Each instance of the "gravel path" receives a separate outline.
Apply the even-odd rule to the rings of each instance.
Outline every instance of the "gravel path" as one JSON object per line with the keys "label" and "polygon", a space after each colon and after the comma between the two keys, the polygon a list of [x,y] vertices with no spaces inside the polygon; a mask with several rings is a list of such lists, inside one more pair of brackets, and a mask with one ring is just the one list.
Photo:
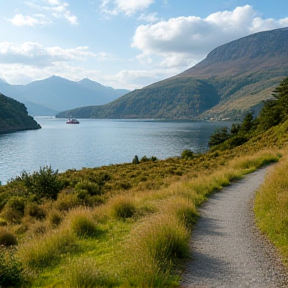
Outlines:
{"label": "gravel path", "polygon": [[188,264],[182,279],[181,287],[194,288],[239,288],[237,287],[261,288],[288,287],[288,281],[285,271],[277,254],[273,247],[260,234],[255,226],[252,209],[255,192],[263,181],[268,170],[268,166],[244,177],[245,178],[230,186],[223,189],[221,192],[213,194],[205,204],[200,209],[201,216],[193,232],[191,243],[192,259]]}

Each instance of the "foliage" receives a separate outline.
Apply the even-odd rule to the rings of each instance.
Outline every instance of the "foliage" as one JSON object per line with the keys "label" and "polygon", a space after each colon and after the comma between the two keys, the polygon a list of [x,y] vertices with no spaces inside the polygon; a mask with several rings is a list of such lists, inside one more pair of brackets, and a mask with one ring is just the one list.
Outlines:
{"label": "foliage", "polygon": [[186,149],[182,151],[181,155],[181,159],[185,159],[187,160],[191,159],[191,160],[195,157],[193,151],[189,149]]}
{"label": "foliage", "polygon": [[63,187],[63,185],[58,177],[58,170],[55,171],[49,166],[40,167],[39,173],[38,170],[30,174],[25,171],[22,172],[20,176],[16,177],[15,181],[23,182],[28,191],[32,194],[39,200],[43,198],[47,198],[56,199],[58,194]]}
{"label": "foliage", "polygon": [[7,249],[2,247],[0,249],[0,286],[3,287],[20,287],[25,281],[24,273],[23,268],[21,264],[15,257],[15,251],[11,249]]}

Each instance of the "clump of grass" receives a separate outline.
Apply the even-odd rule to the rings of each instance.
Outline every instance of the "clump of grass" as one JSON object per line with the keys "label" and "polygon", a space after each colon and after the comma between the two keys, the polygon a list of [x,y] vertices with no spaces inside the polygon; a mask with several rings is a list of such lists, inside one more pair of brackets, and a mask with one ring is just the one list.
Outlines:
{"label": "clump of grass", "polygon": [[72,253],[76,250],[77,246],[77,238],[75,234],[70,231],[66,229],[62,229],[49,234],[31,239],[29,241],[19,247],[17,255],[21,260],[24,266],[34,269],[43,268],[48,267],[54,264],[58,263],[62,256],[67,253]]}
{"label": "clump of grass", "polygon": [[65,189],[63,192],[59,193],[57,200],[54,205],[55,208],[61,211],[69,211],[69,210],[79,206],[82,204],[81,199],[78,198],[76,194],[70,193],[66,193]]}
{"label": "clump of grass", "polygon": [[70,224],[69,225],[74,233],[79,237],[92,237],[96,235],[99,231],[96,224],[92,217],[91,210],[83,208],[79,208],[71,211],[68,216]]}
{"label": "clump of grass", "polygon": [[81,258],[75,261],[70,261],[70,263],[63,268],[64,280],[65,287],[70,288],[86,288],[103,287],[108,288],[113,286],[113,281],[102,272],[99,269],[96,264],[94,259],[90,258]]}
{"label": "clump of grass", "polygon": [[110,204],[111,206],[111,212],[112,216],[118,219],[121,219],[126,220],[124,219],[129,218],[133,217],[136,211],[135,203],[134,202],[131,196],[119,195],[113,198]]}
{"label": "clump of grass", "polygon": [[36,203],[35,202],[31,202],[27,204],[25,208],[25,215],[28,216],[32,217],[39,220],[42,219],[44,219],[46,217],[46,213],[45,209]]}
{"label": "clump of grass", "polygon": [[182,197],[172,197],[172,198],[165,202],[164,206],[165,206],[163,209],[164,213],[169,214],[169,213],[175,215],[180,222],[184,224],[184,226],[188,228],[189,229],[193,228],[192,227],[196,222],[199,217],[199,213],[197,211],[194,203],[188,199],[186,199]]}
{"label": "clump of grass", "polygon": [[136,227],[130,234],[125,247],[125,252],[128,257],[126,270],[128,282],[132,285],[139,287],[164,287],[171,275],[170,276],[174,264],[175,264],[181,259],[185,259],[189,253],[189,232],[185,227],[174,215],[164,213],[162,214],[155,214],[147,218]]}
{"label": "clump of grass", "polygon": [[57,227],[62,222],[63,218],[62,214],[58,211],[57,210],[54,210],[50,211],[50,212],[48,216],[48,220],[49,224],[53,227]]}
{"label": "clump of grass", "polygon": [[11,232],[4,228],[0,228],[0,246],[4,246],[6,247],[11,246],[19,244],[18,243],[16,236]]}

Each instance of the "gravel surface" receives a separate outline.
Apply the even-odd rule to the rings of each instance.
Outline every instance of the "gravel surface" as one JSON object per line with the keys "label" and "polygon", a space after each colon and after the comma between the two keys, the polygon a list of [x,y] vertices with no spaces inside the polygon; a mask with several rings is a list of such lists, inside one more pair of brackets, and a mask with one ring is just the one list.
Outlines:
{"label": "gravel surface", "polygon": [[288,282],[286,272],[276,252],[270,243],[260,234],[255,225],[253,215],[253,201],[255,192],[263,181],[269,168],[266,167],[246,176],[245,178],[225,188],[220,192],[213,194],[205,204],[200,209],[201,216],[193,232],[191,242],[191,248],[192,258],[187,265],[186,270],[182,278],[181,288],[234,288],[238,287],[261,288],[288,287]]}

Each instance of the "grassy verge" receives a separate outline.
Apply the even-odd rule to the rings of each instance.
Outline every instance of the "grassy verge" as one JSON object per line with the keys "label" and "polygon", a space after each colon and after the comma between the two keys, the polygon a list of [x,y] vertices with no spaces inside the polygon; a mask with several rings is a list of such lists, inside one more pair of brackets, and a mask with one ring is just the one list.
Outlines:
{"label": "grassy verge", "polygon": [[[288,167],[288,157],[285,156],[272,172],[267,178],[256,195],[254,208],[257,224],[261,231],[265,233],[273,244],[278,248],[285,264],[288,265],[288,193],[288,179],[287,175]],[[287,155],[287,150],[282,154]]]}

